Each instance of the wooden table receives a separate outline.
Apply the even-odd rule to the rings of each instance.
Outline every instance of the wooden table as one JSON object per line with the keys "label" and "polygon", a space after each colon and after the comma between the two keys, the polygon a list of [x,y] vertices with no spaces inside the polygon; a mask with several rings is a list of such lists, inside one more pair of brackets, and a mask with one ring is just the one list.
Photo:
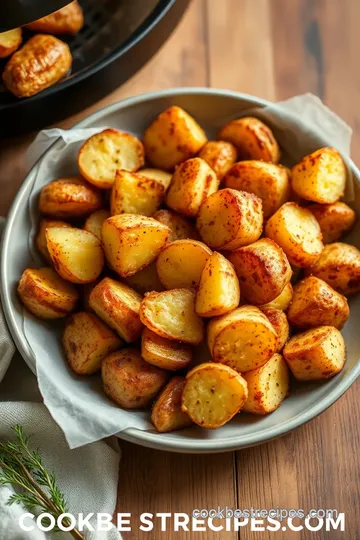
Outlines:
{"label": "wooden table", "polygon": [[[278,100],[309,91],[319,96],[354,129],[352,154],[355,161],[360,161],[360,73],[358,55],[360,44],[360,3],[353,0],[194,0],[184,18],[170,39],[148,65],[125,85],[91,108],[61,124],[68,127],[80,118],[101,107],[127,96],[162,88],[178,86],[214,86],[247,92],[272,100]],[[118,512],[131,512],[133,523],[142,512],[190,512],[195,508],[212,508],[218,506],[268,508],[336,508],[346,513],[346,532],[255,532],[247,528],[241,529],[241,539],[297,539],[358,540],[360,536],[359,462],[360,440],[360,402],[357,395],[359,384],[355,385],[332,407],[318,418],[277,441],[247,450],[210,456],[180,455],[150,450],[121,442],[123,455],[120,468]],[[2,189],[0,214],[5,214],[24,176],[23,154],[33,135],[0,144],[0,178]],[[136,540],[146,538],[150,540],[184,538],[208,539],[219,538],[236,539],[239,533],[180,533],[162,532],[158,526],[152,533],[140,533],[136,530],[123,536]]]}

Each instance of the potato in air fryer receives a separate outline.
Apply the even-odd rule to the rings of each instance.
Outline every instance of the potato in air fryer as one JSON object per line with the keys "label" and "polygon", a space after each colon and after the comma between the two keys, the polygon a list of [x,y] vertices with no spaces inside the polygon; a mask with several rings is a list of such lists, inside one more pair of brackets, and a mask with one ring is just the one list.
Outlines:
{"label": "potato in air fryer", "polygon": [[160,114],[150,125],[146,130],[143,137],[143,141],[147,158],[153,166],[166,170],[173,170],[175,166],[196,155],[201,149],[207,141],[206,134],[195,120],[186,112],[181,108],[177,106],[172,106]]}
{"label": "potato in air fryer", "polygon": [[287,342],[289,338],[290,333],[290,329],[288,319],[284,311],[278,309],[272,308],[263,308],[262,311],[266,316],[269,320],[273,326],[277,334],[278,339],[277,342],[276,352],[281,352],[283,348]]}
{"label": "potato in air fryer", "polygon": [[344,340],[339,330],[331,326],[320,326],[296,335],[289,340],[283,351],[284,357],[289,367],[295,378],[302,381],[321,380],[329,379],[337,374],[343,369],[346,358],[346,349]]}
{"label": "potato in air fryer", "polygon": [[170,371],[176,371],[184,368],[188,366],[192,359],[192,349],[189,345],[177,342],[161,337],[145,327],[142,334],[141,354],[144,359],[151,364]]}
{"label": "potato in air fryer", "polygon": [[0,33],[0,58],[5,58],[9,56],[19,48],[22,42],[22,32],[21,28],[16,28],[14,29]]}
{"label": "potato in air fryer", "polygon": [[107,209],[102,209],[92,213],[92,214],[88,216],[85,223],[83,229],[93,234],[101,241],[101,233],[103,222],[110,217],[110,213]]}
{"label": "potato in air fryer", "polygon": [[38,231],[35,242],[37,248],[43,257],[49,262],[51,262],[51,258],[47,248],[46,234],[45,233],[47,228],[55,227],[62,228],[68,228],[72,226],[67,223],[60,220],[54,220],[43,218],[40,222]]}
{"label": "potato in air fryer", "polygon": [[209,166],[213,169],[220,182],[225,175],[236,161],[237,157],[237,151],[232,143],[224,141],[208,141],[200,152],[198,156],[207,162]]}
{"label": "potato in air fryer", "polygon": [[156,265],[155,261],[148,266],[131,276],[125,278],[125,282],[132,288],[136,290],[139,294],[144,295],[145,293],[155,291],[160,292],[164,290],[164,287],[160,281],[157,272]]}
{"label": "potato in air fryer", "polygon": [[337,202],[330,204],[314,204],[307,207],[313,214],[319,223],[323,237],[323,241],[325,244],[338,241],[343,235],[351,229],[354,224],[356,219],[356,215],[353,209],[352,209],[346,204],[342,202]]}
{"label": "potato in air fryer", "polygon": [[84,24],[84,18],[82,9],[77,0],[76,0],[62,8],[42,18],[25,25],[25,28],[35,32],[42,32],[56,35],[67,34],[75,34],[80,31]]}
{"label": "potato in air fryer", "polygon": [[138,174],[152,180],[155,180],[164,186],[164,192],[166,192],[170,184],[172,176],[172,174],[166,171],[160,170],[161,169],[149,168],[145,168],[138,171]]}
{"label": "potato in air fryer", "polygon": [[128,214],[138,214],[146,216],[152,216],[159,208],[163,200],[165,190],[163,185],[156,180],[138,174],[120,170],[116,172],[115,181],[111,193],[110,207],[111,215]]}
{"label": "potato in air fryer", "polygon": [[157,431],[161,433],[170,432],[191,426],[193,423],[189,416],[184,412],[181,409],[182,394],[185,383],[185,378],[180,376],[174,376],[168,383],[162,391],[152,408],[151,420]]}
{"label": "potato in air fryer", "polygon": [[291,301],[293,294],[293,288],[290,282],[284,288],[280,295],[270,302],[262,305],[258,306],[260,309],[271,308],[277,309],[285,311],[287,310]]}
{"label": "potato in air fryer", "polygon": [[189,238],[198,240],[200,238],[198,232],[190,221],[179,214],[170,210],[164,209],[160,209],[152,216],[153,218],[167,226],[168,226],[171,231],[169,239],[169,242],[172,242],[176,240],[187,239]]}
{"label": "potato in air fryer", "polygon": [[43,187],[40,194],[39,203],[39,209],[42,214],[58,218],[74,218],[86,216],[102,207],[102,199],[99,191],[79,177],[68,177],[55,180]]}

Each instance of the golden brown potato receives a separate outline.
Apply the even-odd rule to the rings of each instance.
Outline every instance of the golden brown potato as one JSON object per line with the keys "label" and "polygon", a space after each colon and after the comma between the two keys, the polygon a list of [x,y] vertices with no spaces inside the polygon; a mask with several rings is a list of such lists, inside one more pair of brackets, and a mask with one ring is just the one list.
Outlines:
{"label": "golden brown potato", "polygon": [[107,260],[112,269],[118,273],[121,277],[128,277],[133,275],[152,263],[166,244],[170,235],[170,229],[166,226],[152,218],[143,216],[127,214],[113,216],[105,221],[102,228],[102,242]]}
{"label": "golden brown potato", "polygon": [[200,152],[198,156],[207,162],[209,166],[213,169],[220,182],[235,162],[237,158],[237,151],[232,143],[224,141],[208,141]]}
{"label": "golden brown potato", "polygon": [[280,151],[279,146],[270,128],[257,118],[251,117],[245,117],[230,122],[221,129],[218,135],[218,139],[231,142],[237,148],[239,159],[246,160],[261,160],[273,163],[278,163],[280,159]]}
{"label": "golden brown potato", "polygon": [[67,34],[75,34],[84,26],[84,19],[82,9],[77,0],[76,0],[62,8],[42,18],[25,25],[26,28],[35,32],[42,32],[56,35]]}
{"label": "golden brown potato", "polygon": [[346,182],[346,167],[338,151],[333,148],[327,147],[318,150],[309,155],[304,157],[300,162],[292,168],[292,188],[301,198],[319,203],[333,203],[340,199],[344,194]]}
{"label": "golden brown potato", "polygon": [[266,316],[269,320],[273,326],[277,334],[278,338],[276,350],[277,353],[282,351],[283,348],[289,339],[290,331],[289,323],[286,314],[281,310],[273,308],[263,308],[262,311]]}
{"label": "golden brown potato", "polygon": [[22,42],[22,32],[21,28],[16,28],[14,29],[0,33],[0,58],[5,58],[9,56],[19,48]]}
{"label": "golden brown potato", "polygon": [[189,345],[169,340],[165,338],[161,337],[145,327],[142,334],[141,354],[144,359],[151,364],[163,369],[171,371],[176,371],[184,368],[192,361],[192,349]]}
{"label": "golden brown potato", "polygon": [[29,97],[36,94],[54,84],[64,77],[70,70],[72,63],[72,58],[69,46],[53,36],[38,34],[29,39],[18,51],[14,53],[6,65],[2,75],[3,81],[6,88],[18,98]]}
{"label": "golden brown potato", "polygon": [[168,226],[171,231],[169,239],[169,242],[174,242],[172,241],[190,238],[195,239],[199,239],[199,236],[195,228],[190,221],[175,212],[168,210],[164,209],[160,209],[152,216],[153,218],[167,226]]}
{"label": "golden brown potato", "polygon": [[214,361],[227,365],[234,369],[240,373],[246,372],[260,367],[268,361],[275,352],[278,344],[278,337],[274,328],[266,316],[257,307],[245,305],[240,307],[229,313],[220,317],[215,318],[210,321],[207,330],[207,341],[210,353]]}
{"label": "golden brown potato", "polygon": [[268,362],[260,368],[247,372],[243,376],[247,383],[248,387],[248,397],[244,405],[243,410],[250,413],[262,415],[270,413],[278,408],[289,393],[289,369],[283,357],[279,354],[274,354]]}
{"label": "golden brown potato", "polygon": [[199,284],[202,270],[213,252],[203,243],[195,240],[187,239],[173,241],[165,246],[159,255],[156,263],[159,279],[166,289],[187,288],[191,288],[195,287]]}
{"label": "golden brown potato", "polygon": [[195,297],[194,292],[188,289],[175,289],[158,293],[154,292],[146,294],[141,303],[140,310],[140,319],[145,326],[160,336],[168,339],[196,345],[202,342],[204,335],[204,329],[202,319],[194,312]]}
{"label": "golden brown potato", "polygon": [[105,189],[111,188],[114,183],[117,170],[123,170],[132,172],[136,172],[144,163],[144,149],[140,140],[130,133],[110,128],[94,135],[87,139],[80,149],[78,156],[78,165],[80,173],[92,184],[100,188]]}
{"label": "golden brown potato", "polygon": [[182,408],[183,412],[187,413],[193,422],[204,428],[215,429],[220,427],[232,419],[235,414],[239,412],[243,406],[248,396],[247,384],[244,378],[238,373],[229,367],[224,365],[212,363],[204,363],[197,366],[187,374],[185,384],[182,395]]}
{"label": "golden brown potato", "polygon": [[308,267],[315,263],[320,256],[323,249],[322,236],[319,224],[311,212],[307,209],[301,207],[293,202],[288,202],[283,205],[269,220],[266,225],[265,230],[266,235],[279,245],[283,249],[291,264],[301,267]]}
{"label": "golden brown potato", "polygon": [[157,431],[161,433],[170,432],[191,426],[193,422],[186,413],[181,410],[181,402],[182,394],[185,383],[185,378],[180,376],[175,376],[167,384],[156,401],[152,409],[151,420]]}
{"label": "golden brown potato", "polygon": [[253,193],[261,199],[263,203],[263,207],[264,217],[267,218],[277,211],[280,206],[289,200],[290,194],[290,184],[288,170],[283,166],[261,161],[251,160],[253,161],[241,161],[233,165],[224,178],[224,187]]}
{"label": "golden brown potato", "polygon": [[140,307],[141,297],[138,293],[123,283],[118,282],[113,279],[106,277],[97,284],[91,292],[89,298],[89,306],[93,309],[100,319],[113,329],[128,343],[135,341],[140,338],[142,332],[143,326],[140,320],[139,311]]}
{"label": "golden brown potato", "polygon": [[67,319],[65,328],[62,339],[63,346],[68,363],[75,373],[82,375],[92,374],[100,370],[102,361],[108,354],[118,349],[122,346],[122,342],[118,336],[100,320],[97,316],[92,313],[84,312],[79,312],[72,315]]}
{"label": "golden brown potato", "polygon": [[270,302],[279,296],[284,288],[290,281],[292,274],[292,270],[288,260],[284,252],[275,242],[268,238],[262,238],[248,246],[241,247],[229,255],[229,259],[233,264],[241,285],[244,298],[251,304],[261,305]]}
{"label": "golden brown potato", "polygon": [[159,169],[151,168],[145,168],[138,171],[138,173],[142,176],[144,176],[149,179],[155,180],[163,185],[165,191],[167,190],[170,184],[172,176],[172,174],[168,172]]}
{"label": "golden brown potato", "polygon": [[71,228],[62,228],[52,227],[45,230],[48,251],[55,269],[62,278],[68,281],[79,284],[90,283],[96,280],[102,271],[104,264],[104,254],[99,239],[92,234],[81,229]]}
{"label": "golden brown potato", "polygon": [[84,225],[84,230],[85,230],[93,234],[101,241],[101,233],[103,222],[110,217],[110,212],[104,208],[100,210],[96,211],[89,216],[88,217]]}
{"label": "golden brown potato", "polygon": [[197,154],[207,141],[205,133],[194,119],[186,112],[178,106],[172,106],[160,114],[151,124],[146,130],[143,137],[143,141],[147,158],[156,167],[167,170],[171,170],[177,165]]}
{"label": "golden brown potato", "polygon": [[136,173],[132,173],[125,171],[116,171],[115,182],[112,189],[110,205],[111,215],[128,214],[138,214],[146,216],[152,216],[159,208],[163,200],[164,194],[164,186],[156,180],[146,177]]}
{"label": "golden brown potato", "polygon": [[206,263],[202,272],[196,295],[195,310],[198,315],[202,317],[211,317],[223,315],[233,310],[238,307],[240,300],[240,288],[238,279],[233,265],[220,253],[214,252]]}
{"label": "golden brown potato", "polygon": [[346,358],[346,350],[343,338],[339,330],[331,326],[321,326],[296,335],[289,340],[283,351],[284,357],[289,367],[295,378],[302,381],[319,380],[328,379],[340,372],[343,368]]}
{"label": "golden brown potato", "polygon": [[201,237],[206,244],[213,249],[233,251],[239,247],[255,242],[260,236],[262,232],[263,221],[262,204],[261,200],[255,195],[230,189],[222,189],[208,197],[201,206],[197,220],[197,227]]}
{"label": "golden brown potato", "polygon": [[102,278],[100,277],[93,282],[89,283],[83,285],[81,289],[81,302],[83,310],[89,312],[87,311],[93,312],[93,310],[90,305],[89,301],[91,292],[95,287],[100,282]]}
{"label": "golden brown potato", "polygon": [[354,246],[344,243],[337,243],[327,244],[324,248],[323,252],[314,265],[304,271],[306,276],[313,275],[325,281],[334,289],[338,292],[344,295],[350,295],[360,291],[360,251]]}
{"label": "golden brown potato", "polygon": [[45,259],[49,262],[51,262],[51,258],[47,248],[46,234],[45,233],[47,228],[55,227],[62,228],[68,228],[72,226],[67,223],[59,220],[54,220],[43,218],[40,222],[38,231],[35,242],[38,250]]}
{"label": "golden brown potato", "polygon": [[99,191],[79,177],[68,177],[55,180],[43,187],[40,193],[39,204],[39,209],[41,213],[58,218],[72,218],[85,216],[101,208],[102,204],[102,199]]}
{"label": "golden brown potato", "polygon": [[142,270],[131,276],[125,278],[125,282],[139,293],[143,295],[148,292],[157,291],[155,292],[160,292],[164,290],[164,288],[158,277],[156,266],[156,262],[153,262]]}
{"label": "golden brown potato", "polygon": [[167,372],[149,364],[142,359],[139,351],[132,348],[128,348],[113,353],[106,357],[102,362],[101,369],[102,379],[105,393],[109,398],[122,407],[129,409],[138,409],[146,407],[150,404],[156,395],[166,383],[168,378]]}
{"label": "golden brown potato", "polygon": [[346,204],[342,202],[337,202],[330,204],[314,204],[307,207],[313,214],[319,223],[323,237],[324,244],[338,241],[343,235],[351,229],[355,222],[356,218],[355,212]]}
{"label": "golden brown potato", "polygon": [[196,217],[200,207],[204,200],[218,189],[219,181],[215,173],[203,159],[197,157],[188,160],[182,163],[176,168],[166,195],[166,202],[167,206],[185,216],[190,217]]}
{"label": "golden brown potato", "polygon": [[73,285],[62,280],[52,268],[41,268],[39,269],[26,269],[23,273],[20,279],[17,290],[19,296],[22,302],[29,311],[39,318],[48,319],[57,319],[68,315],[75,307],[79,297],[77,290]]}
{"label": "golden brown potato", "polygon": [[260,309],[269,308],[273,308],[285,311],[287,310],[292,298],[293,294],[293,288],[290,282],[284,288],[280,295],[270,302],[262,305],[258,306]]}

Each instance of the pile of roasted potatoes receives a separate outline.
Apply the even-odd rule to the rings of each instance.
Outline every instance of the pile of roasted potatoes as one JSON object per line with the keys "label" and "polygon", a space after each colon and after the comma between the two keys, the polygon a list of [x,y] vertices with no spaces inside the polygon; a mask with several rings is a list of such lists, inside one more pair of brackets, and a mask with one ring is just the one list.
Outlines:
{"label": "pile of roasted potatoes", "polygon": [[[119,406],[129,409],[152,407],[151,420],[160,433],[195,424],[205,428],[219,428],[241,410],[262,415],[275,411],[289,393],[290,374],[299,381],[325,380],[341,372],[347,355],[341,330],[349,315],[347,296],[360,291],[360,250],[338,240],[355,224],[355,212],[342,201],[347,172],[340,154],[333,148],[321,148],[290,169],[280,164],[281,150],[270,128],[254,116],[231,121],[220,130],[217,141],[209,141],[195,119],[177,105],[161,113],[146,130],[141,141],[132,134],[109,128],[86,140],[78,154],[79,176],[55,179],[42,189],[39,197],[40,225],[35,243],[48,266],[24,270],[18,286],[19,297],[31,313],[46,320],[67,317],[62,342],[67,362],[75,373],[86,376],[101,371],[104,391]],[[210,354],[206,363],[200,345],[205,341]],[[292,284],[293,273],[298,281]]]}
{"label": "pile of roasted potatoes", "polygon": [[72,63],[72,57],[70,49],[67,44],[55,37],[55,35],[76,34],[84,26],[84,19],[82,9],[77,0],[75,0],[62,9],[24,26],[25,29],[36,33],[21,46],[23,41],[23,28],[17,28],[0,34],[0,59],[10,57],[6,64],[2,74],[2,78],[5,88],[18,98],[29,97],[53,85],[69,73]]}

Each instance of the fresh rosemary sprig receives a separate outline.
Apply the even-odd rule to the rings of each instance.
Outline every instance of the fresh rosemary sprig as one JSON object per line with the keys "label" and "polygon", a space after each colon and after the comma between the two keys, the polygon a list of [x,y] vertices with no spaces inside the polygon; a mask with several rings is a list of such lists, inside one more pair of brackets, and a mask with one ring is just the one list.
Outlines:
{"label": "fresh rosemary sprig", "polygon": [[[30,437],[25,437],[22,426],[18,424],[12,428],[16,434],[16,440],[4,443],[0,441],[0,485],[11,485],[16,491],[10,497],[7,503],[9,505],[16,503],[20,504],[28,511],[32,513],[40,510],[48,513],[54,516],[55,520],[62,514],[68,512],[67,505],[63,494],[57,486],[54,473],[47,471],[45,467],[41,456],[38,450],[30,450],[29,445]],[[76,528],[68,532],[77,540],[84,540],[83,536]],[[69,521],[63,520],[64,525],[70,525]]]}

